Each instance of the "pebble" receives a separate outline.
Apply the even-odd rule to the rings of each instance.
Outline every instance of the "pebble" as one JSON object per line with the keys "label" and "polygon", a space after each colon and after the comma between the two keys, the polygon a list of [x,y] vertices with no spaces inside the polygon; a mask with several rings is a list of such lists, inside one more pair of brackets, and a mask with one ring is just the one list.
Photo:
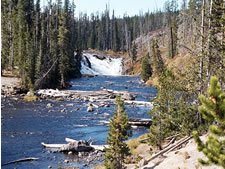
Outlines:
{"label": "pebble", "polygon": [[64,160],[64,163],[67,164],[69,163],[69,160]]}
{"label": "pebble", "polygon": [[53,105],[50,103],[48,103],[47,106],[47,108],[51,108]]}

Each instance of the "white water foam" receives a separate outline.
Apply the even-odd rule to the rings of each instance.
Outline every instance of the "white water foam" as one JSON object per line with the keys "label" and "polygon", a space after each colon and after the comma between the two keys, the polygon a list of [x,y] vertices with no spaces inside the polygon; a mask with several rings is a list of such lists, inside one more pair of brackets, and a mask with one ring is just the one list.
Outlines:
{"label": "white water foam", "polygon": [[[105,57],[105,59],[101,60],[97,58],[92,54],[88,53],[84,53],[83,55],[84,55],[82,59],[81,66],[81,74],[99,75],[106,75],[117,76],[122,74],[122,58],[111,58],[108,56]],[[86,56],[89,60],[91,64],[91,68],[88,67],[88,64],[84,56]]]}

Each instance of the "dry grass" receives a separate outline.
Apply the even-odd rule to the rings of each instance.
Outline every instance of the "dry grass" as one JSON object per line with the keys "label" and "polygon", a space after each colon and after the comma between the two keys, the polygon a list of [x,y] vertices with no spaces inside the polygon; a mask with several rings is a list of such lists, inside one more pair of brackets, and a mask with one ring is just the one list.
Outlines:
{"label": "dry grass", "polygon": [[55,101],[63,101],[65,100],[61,97],[59,97],[55,99],[57,100]]}
{"label": "dry grass", "polygon": [[25,96],[24,97],[24,101],[28,101],[28,102],[40,100],[39,99],[37,96],[27,95]]}
{"label": "dry grass", "polygon": [[102,163],[102,165],[92,168],[94,169],[105,169],[105,167]]}

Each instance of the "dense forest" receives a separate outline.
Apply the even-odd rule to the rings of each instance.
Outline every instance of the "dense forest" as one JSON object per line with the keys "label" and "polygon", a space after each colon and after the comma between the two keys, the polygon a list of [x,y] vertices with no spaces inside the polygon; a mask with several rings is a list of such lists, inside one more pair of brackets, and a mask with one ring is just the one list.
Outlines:
{"label": "dense forest", "polygon": [[40,0],[35,1],[33,0],[26,1],[16,0],[4,0],[2,3],[2,45],[1,70],[19,68],[19,75],[22,79],[24,88],[37,88],[61,86],[63,88],[67,86],[67,80],[72,77],[79,77],[80,61],[80,57],[82,50],[90,49],[121,51],[124,53],[127,52],[130,54],[132,46],[132,41],[141,35],[162,28],[168,24],[166,18],[171,16],[178,13],[177,2],[173,1],[167,4],[167,11],[172,15],[167,16],[165,12],[159,11],[143,13],[130,17],[125,14],[122,19],[115,17],[114,10],[110,17],[110,10],[106,7],[105,11],[101,13],[91,14],[91,16],[80,13],[78,18],[75,17],[76,5],[72,2],[68,0],[55,2],[49,1],[47,6],[40,6]]}

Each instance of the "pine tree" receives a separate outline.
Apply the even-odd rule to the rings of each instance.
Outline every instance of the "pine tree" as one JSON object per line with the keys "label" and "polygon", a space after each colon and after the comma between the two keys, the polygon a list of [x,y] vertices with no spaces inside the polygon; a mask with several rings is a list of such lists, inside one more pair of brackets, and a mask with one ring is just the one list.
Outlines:
{"label": "pine tree", "polygon": [[161,56],[157,40],[153,39],[152,42],[152,46],[151,44],[152,50],[152,60],[154,68],[154,73],[158,75],[159,76],[161,75],[159,74],[164,74],[165,70],[165,67],[164,62]]}
{"label": "pine tree", "polygon": [[69,69],[69,63],[70,59],[69,58],[70,56],[69,41],[70,43],[69,38],[68,21],[68,0],[65,0],[64,5],[64,9],[60,17],[60,19],[59,23],[60,23],[58,39],[59,51],[59,68],[61,79],[61,80],[60,84],[62,88],[64,88],[68,85],[66,85],[67,77]]}
{"label": "pine tree", "polygon": [[135,62],[137,58],[137,46],[135,42],[134,41],[134,45],[133,43],[131,54],[132,54],[132,61]]}
{"label": "pine tree", "polygon": [[194,138],[198,145],[198,150],[203,152],[206,156],[208,159],[207,161],[200,159],[199,158],[200,163],[208,165],[211,164],[216,164],[221,166],[225,169],[225,142],[223,137],[225,136],[225,94],[221,87],[217,77],[212,77],[210,81],[210,86],[207,92],[208,94],[208,98],[202,95],[200,96],[200,100],[202,104],[203,105],[199,106],[199,110],[205,120],[213,121],[213,126],[212,124],[209,128],[209,135],[208,140],[204,144],[199,137],[197,131],[193,132]]}
{"label": "pine tree", "polygon": [[141,76],[143,81],[146,82],[148,79],[149,81],[149,79],[152,75],[152,71],[151,64],[149,62],[149,58],[148,60],[149,56],[149,52],[143,59],[142,61],[141,72]]}
{"label": "pine tree", "polygon": [[124,105],[124,101],[123,100],[122,101],[120,96],[117,96],[116,101],[116,108],[117,112],[114,112],[114,116],[110,119],[109,129],[108,136],[106,142],[109,146],[109,148],[105,148],[106,152],[104,159],[104,164],[107,169],[120,169],[124,168],[123,163],[126,156],[129,152],[129,149],[127,145],[127,144],[123,142],[129,138],[127,137],[132,135],[131,127],[128,123],[128,117],[125,111]]}

